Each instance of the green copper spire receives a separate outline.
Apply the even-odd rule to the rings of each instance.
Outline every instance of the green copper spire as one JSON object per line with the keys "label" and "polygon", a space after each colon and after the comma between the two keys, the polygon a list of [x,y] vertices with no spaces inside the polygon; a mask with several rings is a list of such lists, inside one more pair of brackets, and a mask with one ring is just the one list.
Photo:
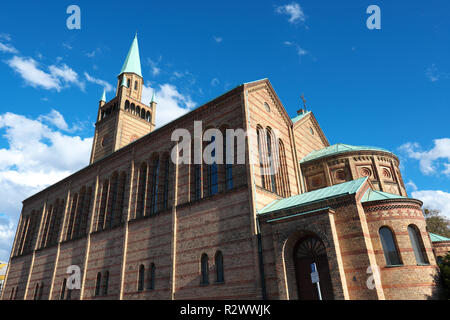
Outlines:
{"label": "green copper spire", "polygon": [[136,34],[123,66],[120,74],[125,73],[134,73],[142,77],[141,66],[139,52],[138,42],[137,38],[137,34]]}
{"label": "green copper spire", "polygon": [[100,101],[106,102],[106,91],[104,88],[103,92],[102,97]]}
{"label": "green copper spire", "polygon": [[156,97],[155,90],[153,90],[153,94],[151,100],[151,102],[149,103],[151,103],[155,102],[156,104]]}

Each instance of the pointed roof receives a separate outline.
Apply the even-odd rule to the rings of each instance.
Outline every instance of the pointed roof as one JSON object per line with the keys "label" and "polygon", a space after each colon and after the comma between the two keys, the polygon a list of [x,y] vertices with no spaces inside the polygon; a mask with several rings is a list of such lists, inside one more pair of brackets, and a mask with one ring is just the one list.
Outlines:
{"label": "pointed roof", "polygon": [[100,101],[106,102],[106,91],[104,88],[103,92],[102,97]]}
{"label": "pointed roof", "polygon": [[152,99],[151,97],[151,102],[149,103],[153,103],[153,102],[157,103],[156,98],[155,90],[153,90]]}
{"label": "pointed roof", "polygon": [[376,147],[368,146],[356,146],[345,144],[340,143],[318,150],[312,152],[299,161],[303,163],[321,158],[343,153],[355,151],[380,151],[389,153],[393,154],[391,152],[385,149]]}
{"label": "pointed roof", "polygon": [[121,71],[120,74],[125,73],[134,73],[142,77],[141,64],[140,62],[139,49],[137,37],[137,34],[136,34],[133,41],[125,61]]}
{"label": "pointed roof", "polygon": [[259,210],[258,214],[263,214],[284,209],[295,207],[303,206],[314,202],[323,201],[323,200],[357,193],[365,182],[367,181],[368,177],[365,177],[335,185],[323,188],[308,192],[298,195],[292,196],[288,198],[280,199],[274,201],[263,208],[264,209]]}

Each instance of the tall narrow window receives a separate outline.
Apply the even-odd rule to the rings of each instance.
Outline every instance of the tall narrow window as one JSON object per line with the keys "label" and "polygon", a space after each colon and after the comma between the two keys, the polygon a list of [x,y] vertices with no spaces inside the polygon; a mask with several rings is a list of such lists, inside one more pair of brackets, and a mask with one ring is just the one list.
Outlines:
{"label": "tall narrow window", "polygon": [[109,195],[110,200],[108,205],[109,209],[107,215],[107,220],[106,222],[109,228],[113,227],[114,225],[115,218],[117,215],[117,203],[118,183],[118,174],[114,172],[112,179],[111,183],[112,183],[110,190],[110,197]]}
{"label": "tall narrow window", "polygon": [[105,217],[106,209],[108,194],[109,184],[109,180],[105,180],[103,184],[102,191],[102,195],[100,207],[97,229],[100,230],[104,229]]}
{"label": "tall narrow window", "polygon": [[151,206],[151,213],[153,214],[157,212],[158,208],[158,197],[159,177],[159,166],[160,168],[159,158],[156,158],[153,163],[152,185]]}
{"label": "tall narrow window", "polygon": [[167,209],[168,207],[168,201],[169,187],[170,161],[168,157],[165,161],[164,166],[164,173],[163,200],[163,209]]}
{"label": "tall narrow window", "polygon": [[84,212],[85,201],[86,193],[86,189],[84,186],[80,191],[79,200],[78,198],[77,212],[75,217],[74,224],[73,238],[77,238],[80,236],[81,224],[82,216]]}
{"label": "tall narrow window", "polygon": [[127,177],[127,174],[123,171],[120,176],[118,188],[117,193],[117,208],[116,213],[114,217],[113,226],[117,226],[121,224],[124,219],[123,215],[125,214],[123,213],[125,202],[125,189]]}
{"label": "tall narrow window", "polygon": [[149,274],[149,279],[148,288],[151,290],[155,289],[155,276],[156,270],[155,265],[153,262],[150,267]]}
{"label": "tall narrow window", "polygon": [[138,217],[142,217],[144,214],[145,203],[145,199],[147,180],[147,164],[143,163],[141,166],[139,173],[138,197],[138,205],[136,215]]}
{"label": "tall narrow window", "polygon": [[211,139],[212,148],[211,155],[213,161],[212,164],[211,164],[207,166],[208,190],[208,195],[210,196],[214,195],[218,193],[218,169],[216,161],[215,138],[215,136],[212,136]]}
{"label": "tall narrow window", "polygon": [[223,260],[223,256],[221,251],[218,251],[216,254],[215,258],[216,272],[216,282],[219,283],[223,283],[224,281],[224,273]]}
{"label": "tall narrow window", "polygon": [[[228,150],[227,140],[226,133],[224,136],[224,144],[223,142],[224,148],[224,153],[223,151],[224,158],[225,178],[225,189],[230,191],[233,187],[233,165],[234,159],[231,159],[231,155],[233,155],[233,154],[232,150]],[[233,145],[231,144],[230,148]]]}
{"label": "tall narrow window", "polygon": [[421,265],[429,263],[425,252],[423,243],[422,238],[418,229],[415,225],[409,225],[407,229],[411,243],[414,253],[417,264]]}
{"label": "tall narrow window", "polygon": [[209,283],[209,273],[208,258],[207,254],[203,254],[201,257],[201,284],[204,285],[208,285]]}
{"label": "tall narrow window", "polygon": [[143,291],[144,287],[145,275],[145,269],[144,265],[140,265],[138,275],[138,291]]}
{"label": "tall narrow window", "polygon": [[104,275],[104,280],[103,291],[103,295],[107,295],[108,294],[109,278],[109,271],[106,271]]}
{"label": "tall narrow window", "polygon": [[195,200],[199,200],[201,197],[201,175],[201,165],[199,164],[195,164],[194,167],[194,171],[195,189]]}
{"label": "tall narrow window", "polygon": [[69,220],[66,238],[66,240],[69,240],[73,238],[73,229],[75,218],[77,206],[78,196],[78,194],[75,194],[72,199],[72,203]]}
{"label": "tall narrow window", "polygon": [[265,189],[266,189],[265,177],[264,168],[264,161],[263,142],[263,136],[262,132],[263,132],[262,128],[258,127],[257,128],[257,137],[258,147],[259,163],[260,171],[261,183],[261,187]]}
{"label": "tall narrow window", "polygon": [[395,241],[394,236],[391,230],[387,227],[381,227],[379,231],[380,238],[385,258],[387,266],[388,265],[400,265],[402,264]]}
{"label": "tall narrow window", "polygon": [[80,232],[81,235],[86,235],[86,234],[88,230],[88,221],[92,195],[92,187],[88,187],[85,198],[85,203],[83,207]]}
{"label": "tall narrow window", "polygon": [[64,278],[61,289],[60,294],[60,300],[64,300],[65,296],[66,286],[66,280],[67,282],[66,278]]}
{"label": "tall narrow window", "polygon": [[267,143],[267,154],[269,166],[270,169],[269,172],[271,183],[271,192],[276,193],[277,191],[276,178],[274,170],[275,166],[274,159],[274,153],[271,151],[273,150],[272,145],[272,135],[270,130],[267,130],[267,139],[266,137]]}
{"label": "tall narrow window", "polygon": [[95,296],[99,296],[100,295],[101,285],[101,272],[98,272],[96,280],[95,292]]}

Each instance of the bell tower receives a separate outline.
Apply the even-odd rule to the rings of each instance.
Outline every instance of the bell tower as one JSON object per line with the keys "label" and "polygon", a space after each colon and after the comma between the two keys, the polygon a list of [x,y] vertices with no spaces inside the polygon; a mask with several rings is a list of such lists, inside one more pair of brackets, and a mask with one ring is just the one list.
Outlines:
{"label": "bell tower", "polygon": [[139,52],[138,40],[136,34],[129,51],[118,78],[116,94],[114,98],[107,103],[105,90],[99,104],[98,113],[90,162],[91,164],[102,158],[103,158],[154,130],[155,126],[155,122],[156,102],[154,93],[149,106],[141,102],[143,86],[143,80]]}

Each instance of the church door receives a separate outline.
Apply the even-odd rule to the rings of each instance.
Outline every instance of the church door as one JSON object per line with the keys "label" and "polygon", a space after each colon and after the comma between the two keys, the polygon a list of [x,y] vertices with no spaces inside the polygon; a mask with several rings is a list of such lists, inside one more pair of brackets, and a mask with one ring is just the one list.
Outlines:
{"label": "church door", "polygon": [[321,294],[323,300],[332,300],[334,299],[332,286],[325,246],[321,240],[314,236],[308,236],[308,237],[301,239],[296,245],[294,249],[294,256],[296,279],[297,280],[298,296],[300,300],[318,300],[319,298],[317,290],[317,285],[312,283],[311,278],[311,264],[316,263],[318,274],[319,272]]}

